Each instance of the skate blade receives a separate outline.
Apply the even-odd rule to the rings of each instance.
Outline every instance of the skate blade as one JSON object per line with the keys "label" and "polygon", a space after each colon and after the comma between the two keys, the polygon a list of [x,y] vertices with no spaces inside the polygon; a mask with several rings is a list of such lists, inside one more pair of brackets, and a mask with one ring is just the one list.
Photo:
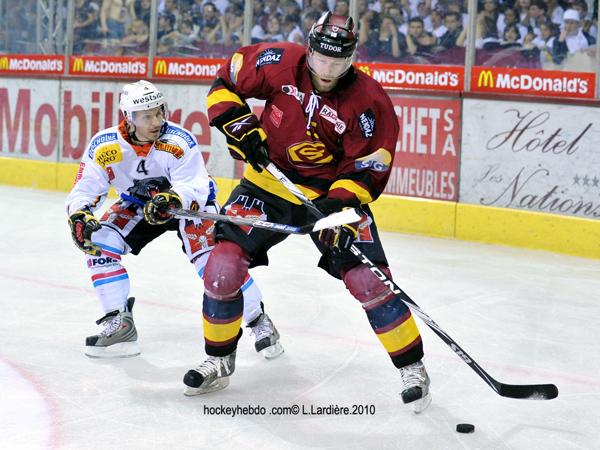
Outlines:
{"label": "skate blade", "polygon": [[229,384],[229,377],[223,377],[216,380],[208,386],[204,387],[194,388],[187,385],[184,390],[184,395],[189,396],[201,395],[217,391],[226,388]]}
{"label": "skate blade", "polygon": [[284,349],[280,343],[276,342],[275,344],[269,347],[267,347],[263,349],[259,352],[265,359],[274,359],[281,355],[284,351]]}
{"label": "skate blade", "polygon": [[85,355],[91,358],[103,359],[104,358],[125,358],[137,356],[141,353],[138,343],[135,341],[131,342],[127,342],[117,343],[106,347],[92,346],[85,346]]}
{"label": "skate blade", "polygon": [[427,395],[424,397],[420,399],[410,403],[410,405],[412,409],[415,414],[419,414],[423,412],[431,403],[432,399],[430,394],[428,392]]}

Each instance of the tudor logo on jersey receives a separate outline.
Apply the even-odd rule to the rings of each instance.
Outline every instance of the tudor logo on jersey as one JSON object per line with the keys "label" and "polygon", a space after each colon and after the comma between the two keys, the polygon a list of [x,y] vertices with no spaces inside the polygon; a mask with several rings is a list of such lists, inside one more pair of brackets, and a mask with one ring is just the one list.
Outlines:
{"label": "tudor logo on jersey", "polygon": [[265,65],[275,64],[279,64],[284,51],[284,49],[278,48],[269,48],[260,53],[257,58],[256,68],[259,68]]}
{"label": "tudor logo on jersey", "polygon": [[307,168],[330,163],[333,161],[333,156],[322,142],[310,142],[305,141],[295,144],[288,148],[287,152],[289,161],[296,166]]}

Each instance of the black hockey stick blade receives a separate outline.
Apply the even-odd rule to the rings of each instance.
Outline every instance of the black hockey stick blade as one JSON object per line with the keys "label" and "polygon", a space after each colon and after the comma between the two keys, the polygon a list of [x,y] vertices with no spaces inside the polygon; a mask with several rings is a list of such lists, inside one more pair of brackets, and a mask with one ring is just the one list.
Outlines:
{"label": "black hockey stick blade", "polygon": [[552,384],[521,385],[513,385],[496,382],[498,388],[497,391],[500,396],[516,399],[543,400],[548,400],[556,398],[558,395],[558,389],[556,385]]}

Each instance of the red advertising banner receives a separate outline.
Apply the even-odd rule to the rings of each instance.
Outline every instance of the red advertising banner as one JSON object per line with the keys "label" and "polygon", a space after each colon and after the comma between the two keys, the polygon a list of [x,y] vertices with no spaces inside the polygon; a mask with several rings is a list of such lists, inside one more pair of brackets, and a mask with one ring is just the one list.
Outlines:
{"label": "red advertising banner", "polygon": [[56,74],[60,75],[64,72],[65,64],[65,60],[64,55],[31,55],[12,54],[8,55],[0,55],[0,73],[15,73],[38,74]]}
{"label": "red advertising banner", "polygon": [[459,99],[430,99],[419,97],[406,97],[398,95],[391,95],[400,127],[397,148],[390,177],[384,193],[406,196],[452,201],[457,201],[459,175],[461,103]]}
{"label": "red advertising banner", "polygon": [[146,76],[148,67],[148,58],[144,57],[125,57],[103,56],[90,56],[78,55],[70,57],[70,75],[83,76],[121,77],[133,77],[137,78]]}
{"label": "red advertising banner", "polygon": [[534,69],[526,69],[476,66],[472,68],[471,85],[471,92],[505,93],[557,97],[568,97],[594,99],[595,95],[595,73],[554,71]]}
{"label": "red advertising banner", "polygon": [[458,92],[461,91],[464,83],[464,67],[460,66],[424,65],[404,65],[384,63],[362,63],[355,63],[356,68],[371,76],[380,83],[383,87],[421,90],[452,91]]}
{"label": "red advertising banner", "polygon": [[178,57],[159,57],[154,60],[153,76],[157,78],[201,80],[212,80],[216,75],[217,70],[225,61],[225,59],[190,58]]}

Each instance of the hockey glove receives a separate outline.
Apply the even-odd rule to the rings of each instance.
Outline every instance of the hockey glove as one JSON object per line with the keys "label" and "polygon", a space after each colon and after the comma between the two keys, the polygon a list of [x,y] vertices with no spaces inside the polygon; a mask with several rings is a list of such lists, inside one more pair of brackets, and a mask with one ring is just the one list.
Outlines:
{"label": "hockey glove", "polygon": [[92,232],[100,230],[101,226],[99,222],[92,213],[89,208],[85,207],[68,216],[68,220],[73,240],[76,246],[85,253],[94,256],[101,256],[101,249],[96,245],[94,245],[91,241]]}
{"label": "hockey glove", "polygon": [[330,229],[324,229],[319,232],[319,239],[320,243],[335,254],[340,254],[341,252],[349,250],[358,236],[358,222],[351,224],[345,224],[341,226]]}
{"label": "hockey glove", "polygon": [[167,190],[169,191],[161,192],[155,195],[148,201],[146,203],[143,208],[144,217],[147,222],[152,225],[160,225],[169,221],[172,217],[168,210],[182,207],[182,201],[179,195],[175,192],[171,190]]}
{"label": "hockey glove", "polygon": [[260,125],[259,121],[255,114],[249,113],[236,118],[222,126],[226,137],[228,147],[231,154],[235,159],[243,160],[250,164],[256,171],[261,172],[264,165],[268,164],[268,151],[266,145],[267,135]]}

